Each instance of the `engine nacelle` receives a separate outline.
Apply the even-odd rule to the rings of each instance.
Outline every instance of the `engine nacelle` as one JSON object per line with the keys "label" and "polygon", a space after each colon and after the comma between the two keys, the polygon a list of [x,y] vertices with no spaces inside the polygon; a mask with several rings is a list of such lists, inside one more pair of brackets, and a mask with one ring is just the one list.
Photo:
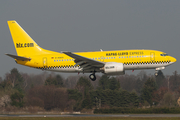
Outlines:
{"label": "engine nacelle", "polygon": [[110,75],[121,75],[125,74],[123,63],[109,62],[107,62],[104,67],[104,73]]}

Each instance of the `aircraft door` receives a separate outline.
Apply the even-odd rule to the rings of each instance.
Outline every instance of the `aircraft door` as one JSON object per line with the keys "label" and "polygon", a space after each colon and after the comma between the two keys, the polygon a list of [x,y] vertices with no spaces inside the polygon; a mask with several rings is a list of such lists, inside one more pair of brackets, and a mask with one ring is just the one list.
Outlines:
{"label": "aircraft door", "polygon": [[102,55],[100,58],[101,63],[102,62],[104,62],[104,57]]}
{"label": "aircraft door", "polygon": [[154,61],[155,59],[155,54],[156,53],[152,52],[151,51],[150,56],[151,61]]}
{"label": "aircraft door", "polygon": [[47,58],[45,56],[43,59],[43,67],[46,68],[47,66]]}

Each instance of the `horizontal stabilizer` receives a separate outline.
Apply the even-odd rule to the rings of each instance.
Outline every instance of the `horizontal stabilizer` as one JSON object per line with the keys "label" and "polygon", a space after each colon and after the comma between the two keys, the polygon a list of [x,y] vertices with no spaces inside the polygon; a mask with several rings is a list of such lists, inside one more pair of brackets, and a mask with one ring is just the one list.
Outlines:
{"label": "horizontal stabilizer", "polygon": [[31,58],[23,57],[15,55],[9,54],[5,54],[8,56],[18,60],[27,61],[31,60]]}

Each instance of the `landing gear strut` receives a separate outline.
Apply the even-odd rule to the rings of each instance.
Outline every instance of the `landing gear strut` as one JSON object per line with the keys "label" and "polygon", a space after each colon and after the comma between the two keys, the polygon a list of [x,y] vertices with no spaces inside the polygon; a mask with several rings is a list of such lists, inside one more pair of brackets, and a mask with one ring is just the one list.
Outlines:
{"label": "landing gear strut", "polygon": [[97,80],[96,79],[95,73],[91,74],[90,73],[89,78],[93,81]]}

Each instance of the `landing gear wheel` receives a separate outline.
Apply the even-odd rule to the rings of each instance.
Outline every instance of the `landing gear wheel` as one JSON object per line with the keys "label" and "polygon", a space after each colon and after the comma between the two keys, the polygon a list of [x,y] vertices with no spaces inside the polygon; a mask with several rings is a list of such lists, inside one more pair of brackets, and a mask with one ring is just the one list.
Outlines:
{"label": "landing gear wheel", "polygon": [[158,75],[158,71],[156,71],[154,75],[157,77]]}
{"label": "landing gear wheel", "polygon": [[90,74],[89,77],[93,82],[94,80],[95,82],[96,78],[95,74]]}

